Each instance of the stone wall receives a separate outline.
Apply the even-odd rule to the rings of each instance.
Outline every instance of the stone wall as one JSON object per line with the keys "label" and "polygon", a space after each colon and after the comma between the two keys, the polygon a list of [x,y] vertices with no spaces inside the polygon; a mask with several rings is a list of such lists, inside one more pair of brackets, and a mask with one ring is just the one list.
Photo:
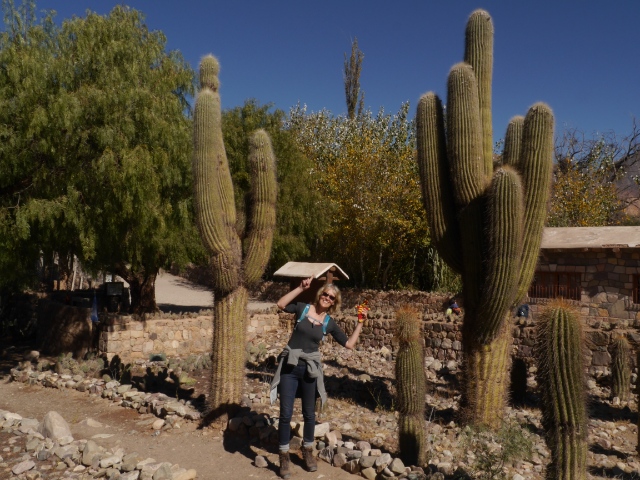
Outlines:
{"label": "stone wall", "polygon": [[[584,316],[591,317],[597,321],[626,326],[630,320],[640,320],[640,304],[634,304],[632,300],[633,276],[640,274],[640,253],[637,249],[623,248],[618,249],[604,248],[595,248],[584,252],[577,250],[566,250],[560,251],[544,250],[540,256],[537,270],[543,272],[556,272],[579,273],[582,293],[580,302],[576,303]],[[529,299],[529,303],[535,304],[539,302]],[[533,309],[534,319],[538,309]]]}
{"label": "stone wall", "polygon": [[138,320],[136,317],[113,314],[100,314],[100,333],[99,350],[101,354],[105,354],[109,362],[116,355],[125,363],[136,359],[149,358],[150,353],[157,354],[164,353],[169,357],[181,356],[206,352],[210,351],[213,331],[211,317],[201,316],[178,318]]}
{"label": "stone wall", "polygon": [[[212,317],[208,315],[177,316],[173,315],[166,318],[139,320],[135,317],[112,314],[101,314],[99,350],[100,354],[105,354],[109,362],[116,354],[124,362],[129,362],[136,359],[149,358],[150,354],[166,353],[167,357],[185,356],[210,352],[212,343],[213,329]],[[273,329],[279,328],[279,318],[277,314],[262,313],[251,313],[249,317],[248,331],[250,336],[266,333]]]}
{"label": "stone wall", "polygon": [[91,322],[91,308],[74,307],[45,300],[40,300],[37,311],[37,345],[42,352],[51,355],[72,352],[76,358],[82,357],[95,346],[95,337],[96,333]]}

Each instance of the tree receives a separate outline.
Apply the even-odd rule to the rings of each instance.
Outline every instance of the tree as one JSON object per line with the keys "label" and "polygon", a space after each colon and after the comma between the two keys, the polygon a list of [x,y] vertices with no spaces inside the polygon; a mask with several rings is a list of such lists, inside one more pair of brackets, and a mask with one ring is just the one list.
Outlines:
{"label": "tree", "polygon": [[284,128],[287,114],[278,109],[271,111],[272,104],[261,105],[256,99],[247,99],[244,105],[222,111],[222,128],[225,147],[234,186],[239,232],[244,232],[246,228],[245,206],[249,198],[250,189],[249,142],[249,134],[258,129],[265,129],[271,138],[276,161],[278,189],[278,195],[276,211],[276,225],[270,259],[266,270],[267,274],[272,273],[288,261],[300,261],[310,257],[314,245],[328,225],[328,220],[322,213],[322,195],[316,190],[310,189],[308,180],[314,164],[301,153],[293,138],[292,133]]}
{"label": "tree", "polygon": [[3,239],[0,252],[2,273],[10,273],[15,265],[26,271],[44,251],[45,258],[55,250],[63,257],[76,254],[87,269],[113,271],[130,283],[133,313],[155,311],[155,278],[160,268],[172,261],[181,263],[205,253],[193,223],[190,173],[191,131],[188,97],[194,93],[195,74],[177,51],[166,52],[166,38],[160,31],[149,31],[141,12],[117,5],[107,17],[92,13],[56,25],[50,13],[36,25],[33,3],[25,3],[19,12],[10,1],[5,6],[5,31],[0,36],[0,218]]}
{"label": "tree", "polygon": [[622,138],[611,132],[589,138],[582,132],[576,129],[565,129],[561,137],[557,138],[554,151],[556,163],[551,199],[551,206],[547,219],[547,225],[553,227],[576,227],[618,225],[626,221],[625,209],[637,198],[637,186],[632,174],[637,168],[640,133],[634,119],[632,132],[629,136]]}
{"label": "tree", "polygon": [[364,111],[364,92],[360,90],[360,76],[362,63],[364,55],[358,48],[357,36],[352,43],[352,48],[351,55],[348,61],[346,53],[344,55],[344,78],[346,102],[347,104],[348,118],[353,119],[356,117],[356,105],[358,108],[357,116],[359,117]]}
{"label": "tree", "polygon": [[426,223],[423,219],[418,172],[414,159],[415,139],[414,127],[407,117],[410,104],[404,103],[396,115],[385,114],[382,108],[375,117],[368,111],[353,119],[346,116],[334,116],[328,111],[306,114],[306,107],[291,108],[288,126],[305,155],[314,161],[315,169],[310,178],[310,184],[322,194],[326,204],[321,213],[330,216],[330,225],[324,235],[319,256],[325,260],[341,263],[353,274],[356,285],[363,287],[373,285],[380,287],[413,285],[416,278],[416,260],[429,247],[429,235]]}

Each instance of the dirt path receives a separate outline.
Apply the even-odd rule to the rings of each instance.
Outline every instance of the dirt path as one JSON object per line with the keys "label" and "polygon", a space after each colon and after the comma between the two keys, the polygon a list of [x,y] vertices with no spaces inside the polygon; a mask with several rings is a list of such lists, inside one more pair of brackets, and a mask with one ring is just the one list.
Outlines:
{"label": "dirt path", "polygon": [[[70,425],[75,439],[90,438],[97,434],[113,434],[107,439],[94,439],[97,443],[107,448],[119,445],[127,454],[137,452],[141,457],[177,463],[184,468],[197,470],[197,479],[277,479],[277,453],[273,445],[268,453],[257,445],[250,445],[234,436],[227,437],[210,429],[198,430],[194,422],[182,423],[181,428],[156,436],[151,436],[153,429],[138,424],[153,417],[140,415],[133,410],[119,407],[106,400],[69,389],[60,390],[7,382],[3,379],[0,383],[0,408],[28,417],[33,417],[41,420],[48,411],[54,410],[61,414]],[[312,473],[303,470],[301,460],[296,454],[293,459],[294,465],[294,479],[315,479],[319,478],[345,480],[355,478],[345,471],[332,467],[324,462],[319,462],[319,471]],[[258,454],[265,455],[269,462],[269,468],[257,468],[253,466],[253,459]],[[103,427],[90,427],[79,422],[89,418],[102,423]]]}
{"label": "dirt path", "polygon": [[[204,309],[211,309],[213,302],[212,294],[208,288],[191,282],[183,278],[171,274],[167,272],[161,271],[156,280],[156,301],[161,310],[175,312],[198,311]],[[249,311],[265,309],[275,305],[274,303],[250,300],[248,306]]]}

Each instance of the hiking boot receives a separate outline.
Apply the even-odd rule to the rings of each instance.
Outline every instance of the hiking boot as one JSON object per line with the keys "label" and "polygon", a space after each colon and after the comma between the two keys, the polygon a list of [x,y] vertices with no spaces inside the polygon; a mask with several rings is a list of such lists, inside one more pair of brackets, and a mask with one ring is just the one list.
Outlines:
{"label": "hiking boot", "polygon": [[280,475],[283,479],[287,479],[291,478],[290,459],[289,452],[280,452],[279,457],[280,471]]}
{"label": "hiking boot", "polygon": [[316,459],[313,455],[313,447],[302,447],[303,458],[305,462],[306,467],[309,472],[315,472],[318,468]]}

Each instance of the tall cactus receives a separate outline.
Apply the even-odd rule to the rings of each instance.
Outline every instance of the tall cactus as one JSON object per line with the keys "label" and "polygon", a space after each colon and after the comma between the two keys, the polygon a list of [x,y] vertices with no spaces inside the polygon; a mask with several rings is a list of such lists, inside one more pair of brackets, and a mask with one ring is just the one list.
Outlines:
{"label": "tall cactus", "polygon": [[630,395],[631,385],[630,349],[627,340],[623,337],[617,337],[614,341],[613,349],[612,368],[612,397],[617,397],[622,401],[628,401]]}
{"label": "tall cactus", "polygon": [[553,114],[547,105],[539,103],[530,108],[526,118],[516,117],[510,122],[502,164],[494,172],[492,153],[491,92],[493,26],[489,13],[479,9],[471,15],[466,30],[465,61],[451,68],[448,81],[446,127],[441,100],[431,91],[420,98],[417,113],[417,156],[424,203],[433,241],[439,253],[450,267],[462,275],[465,316],[463,327],[463,367],[462,416],[468,423],[496,427],[500,425],[508,393],[511,336],[507,311],[522,300],[533,277],[545,219],[553,164]]}
{"label": "tall cactus", "polygon": [[396,360],[395,372],[396,378],[399,417],[399,447],[401,457],[405,464],[422,465],[426,462],[426,428],[424,412],[425,406],[426,383],[424,364],[423,348],[419,341],[420,337],[420,321],[416,311],[408,308],[402,308],[396,312],[396,336],[399,341],[400,345]]}
{"label": "tall cactus", "polygon": [[583,346],[582,332],[578,315],[569,307],[560,301],[548,306],[542,313],[539,321],[534,352],[538,366],[537,378],[541,395],[542,419],[547,444],[551,452],[551,463],[547,466],[547,480],[586,480],[587,442],[588,431],[585,394]]}
{"label": "tall cactus", "polygon": [[237,230],[234,191],[222,136],[218,72],[220,64],[212,55],[203,58],[200,67],[201,89],[196,100],[193,123],[194,127],[194,149],[192,165],[194,180],[194,200],[197,222],[203,243],[210,253],[213,282],[214,310],[212,373],[209,407],[214,417],[236,409],[241,400],[244,374],[244,359],[246,328],[247,287],[259,280],[269,259],[276,218],[275,210],[277,191],[274,157],[269,136],[264,130],[258,130],[250,137],[251,194],[252,204],[248,231],[245,238],[240,237]]}

